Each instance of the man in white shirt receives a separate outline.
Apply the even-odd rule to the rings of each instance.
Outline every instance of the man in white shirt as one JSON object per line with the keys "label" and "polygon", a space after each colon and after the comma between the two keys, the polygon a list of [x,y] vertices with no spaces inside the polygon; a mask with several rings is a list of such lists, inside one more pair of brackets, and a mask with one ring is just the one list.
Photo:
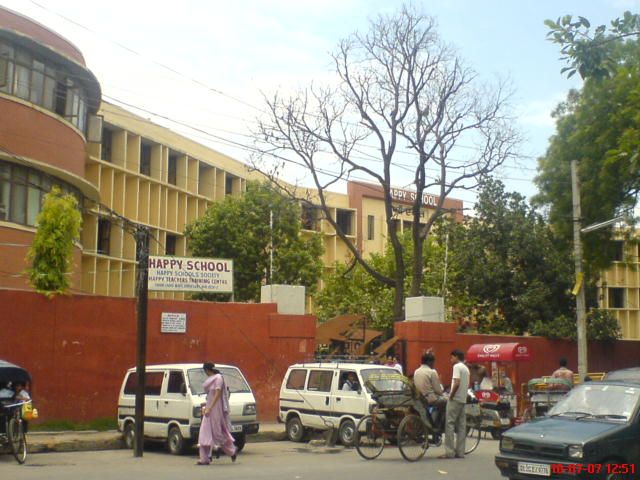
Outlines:
{"label": "man in white shirt", "polygon": [[342,391],[357,391],[358,389],[358,383],[356,375],[354,372],[350,372],[347,374],[347,378],[344,383],[342,387]]}
{"label": "man in white shirt", "polygon": [[[470,372],[464,363],[464,353],[457,349],[451,352],[451,362],[453,366],[452,384],[448,402],[446,406],[445,449],[445,455],[442,455],[438,458],[464,458],[466,433],[466,420],[465,407],[469,385]],[[454,432],[455,434],[455,447],[454,444]]]}

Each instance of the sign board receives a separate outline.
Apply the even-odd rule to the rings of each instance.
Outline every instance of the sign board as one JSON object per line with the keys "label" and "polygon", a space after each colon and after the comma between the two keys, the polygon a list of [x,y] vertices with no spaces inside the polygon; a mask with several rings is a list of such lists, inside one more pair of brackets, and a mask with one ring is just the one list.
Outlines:
{"label": "sign board", "polygon": [[148,291],[177,291],[227,293],[233,293],[233,261],[228,259],[220,259],[185,257],[150,256],[148,267]]}
{"label": "sign board", "polygon": [[187,317],[186,313],[176,313],[162,312],[161,317],[161,333],[186,333],[186,323]]}

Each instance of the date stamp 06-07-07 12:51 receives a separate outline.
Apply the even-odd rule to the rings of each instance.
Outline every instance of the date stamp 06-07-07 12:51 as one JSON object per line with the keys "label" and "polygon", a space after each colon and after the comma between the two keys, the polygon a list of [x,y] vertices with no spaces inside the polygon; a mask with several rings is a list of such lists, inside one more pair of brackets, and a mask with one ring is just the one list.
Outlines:
{"label": "date stamp 06-07-07 12:51", "polygon": [[618,464],[614,463],[609,463],[605,464],[551,464],[550,469],[552,474],[592,474],[597,475],[601,474],[610,475],[635,475],[637,469],[635,464],[629,463],[630,464],[622,463]]}

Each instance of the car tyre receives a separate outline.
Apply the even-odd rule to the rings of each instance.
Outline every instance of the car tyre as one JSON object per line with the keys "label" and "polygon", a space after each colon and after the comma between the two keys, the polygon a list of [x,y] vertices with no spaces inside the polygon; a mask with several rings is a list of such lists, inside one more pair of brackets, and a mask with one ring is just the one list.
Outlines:
{"label": "car tyre", "polygon": [[350,447],[355,444],[356,428],[355,423],[351,420],[347,419],[341,423],[338,433],[338,437],[340,442],[343,446]]}
{"label": "car tyre", "polygon": [[127,422],[124,427],[123,432],[123,438],[125,445],[126,449],[133,449],[135,444],[135,428],[133,422]]}
{"label": "car tyre", "polygon": [[167,446],[170,453],[174,455],[180,455],[184,452],[185,448],[185,441],[180,430],[178,426],[172,426],[169,430],[167,440]]}
{"label": "car tyre", "polygon": [[293,442],[303,442],[306,432],[306,430],[302,424],[301,420],[296,416],[292,416],[287,420],[286,427],[286,431],[288,439]]}

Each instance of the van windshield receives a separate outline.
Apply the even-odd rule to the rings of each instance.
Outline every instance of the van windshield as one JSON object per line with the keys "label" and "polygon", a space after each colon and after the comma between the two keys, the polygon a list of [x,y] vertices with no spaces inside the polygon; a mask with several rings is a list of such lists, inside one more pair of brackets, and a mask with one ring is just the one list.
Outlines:
{"label": "van windshield", "polygon": [[575,387],[549,411],[549,416],[573,417],[577,420],[584,419],[592,419],[616,421],[628,421],[636,410],[640,396],[640,387],[613,385],[598,385],[593,382]]}
{"label": "van windshield", "polygon": [[371,369],[364,369],[360,372],[363,378],[364,384],[368,391],[374,393],[379,391],[410,392],[411,388],[406,378],[396,370],[392,368],[373,368]]}
{"label": "van windshield", "polygon": [[[250,393],[251,391],[249,386],[238,369],[230,367],[217,367],[223,376],[230,393]],[[204,394],[203,383],[207,377],[203,369],[199,368],[200,369],[192,369],[188,370],[189,385],[192,393],[198,395]]]}

